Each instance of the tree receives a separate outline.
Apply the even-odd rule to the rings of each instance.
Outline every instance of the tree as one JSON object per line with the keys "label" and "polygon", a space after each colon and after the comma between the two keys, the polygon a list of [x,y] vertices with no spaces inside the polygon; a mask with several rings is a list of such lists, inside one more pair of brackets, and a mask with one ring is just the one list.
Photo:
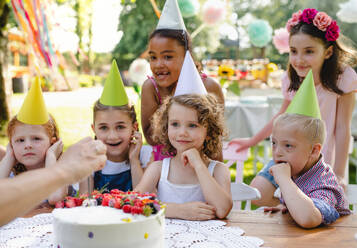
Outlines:
{"label": "tree", "polygon": [[4,33],[8,21],[8,17],[10,10],[6,0],[0,0],[0,129],[2,129],[4,125],[9,119],[9,111],[6,98],[5,80],[3,74],[3,70],[4,66],[6,63],[7,42],[7,38]]}

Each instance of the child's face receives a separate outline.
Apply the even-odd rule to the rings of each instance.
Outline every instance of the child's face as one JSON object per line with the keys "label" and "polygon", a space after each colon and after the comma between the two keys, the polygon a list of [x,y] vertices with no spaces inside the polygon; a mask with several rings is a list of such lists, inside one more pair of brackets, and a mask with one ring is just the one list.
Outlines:
{"label": "child's face", "polygon": [[289,61],[292,66],[296,71],[299,77],[305,77],[311,68],[314,75],[314,78],[319,78],[320,71],[325,60],[332,55],[332,46],[326,50],[323,44],[319,39],[306,34],[300,32],[292,36],[289,41],[290,47]]}
{"label": "child's face", "polygon": [[185,51],[184,47],[179,44],[175,39],[156,36],[150,40],[149,45],[150,66],[154,77],[156,81],[159,86],[165,88],[170,86],[178,80],[183,63],[185,55]]}
{"label": "child's face", "polygon": [[168,135],[171,145],[176,148],[177,152],[180,153],[189,149],[195,148],[200,152],[207,134],[207,128],[198,123],[198,118],[196,109],[189,108],[179,104],[175,103],[170,107],[168,114]]}
{"label": "child's face", "polygon": [[118,162],[126,160],[128,156],[129,147],[132,135],[135,130],[136,126],[132,124],[132,120],[130,118],[128,114],[123,111],[119,110],[106,110],[104,111],[97,111],[95,117],[94,125],[92,127],[97,139],[101,140],[105,144],[107,148],[107,155],[108,159],[114,162]]}
{"label": "child's face", "polygon": [[274,125],[271,139],[272,141],[272,150],[274,162],[277,164],[280,163],[286,163],[290,164],[291,168],[291,175],[296,176],[307,171],[309,169],[312,162],[312,145],[308,140],[294,124],[288,125],[277,124]]}
{"label": "child's face", "polygon": [[47,150],[51,145],[50,139],[47,133],[45,128],[41,125],[17,124],[16,125],[13,131],[13,135],[11,138],[11,142],[16,160],[20,163],[25,165],[28,170],[35,169],[43,167],[46,155]]}

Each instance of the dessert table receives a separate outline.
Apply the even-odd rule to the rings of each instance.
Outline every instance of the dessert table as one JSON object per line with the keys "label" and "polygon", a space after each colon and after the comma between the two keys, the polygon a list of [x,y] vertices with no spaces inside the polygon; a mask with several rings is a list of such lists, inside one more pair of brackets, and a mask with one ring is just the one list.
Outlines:
{"label": "dessert table", "polygon": [[[289,214],[275,213],[265,213],[262,211],[253,211],[233,210],[225,221],[199,221],[166,220],[165,247],[172,247],[266,247],[283,248],[287,247],[292,248],[304,247],[324,248],[328,247],[349,248],[357,247],[357,242],[356,238],[357,230],[357,214],[341,217],[333,224],[312,229],[304,229],[297,226]],[[42,236],[36,236],[44,239],[42,244],[49,244],[51,236],[51,224],[50,217],[51,208],[44,208],[34,210],[24,216],[29,219],[20,218],[15,221],[23,222],[26,226],[26,220],[36,219],[37,225],[31,228],[31,231],[42,231]],[[221,239],[236,245],[230,246],[224,246],[216,240],[214,241],[207,239],[207,235],[215,234],[221,237]],[[22,241],[23,247],[36,247],[28,244],[36,238],[27,236]],[[0,238],[6,234],[3,226],[0,230]],[[0,247],[11,247],[4,244],[0,243]],[[17,237],[21,237],[21,233],[17,230]]]}

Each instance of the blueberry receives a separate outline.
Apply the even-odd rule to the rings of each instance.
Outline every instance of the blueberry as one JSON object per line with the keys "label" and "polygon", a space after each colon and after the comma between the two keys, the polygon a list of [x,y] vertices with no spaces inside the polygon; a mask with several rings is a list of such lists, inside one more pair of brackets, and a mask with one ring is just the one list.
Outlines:
{"label": "blueberry", "polygon": [[103,201],[102,197],[99,197],[95,200],[97,201],[97,205],[100,206],[102,203],[102,199]]}

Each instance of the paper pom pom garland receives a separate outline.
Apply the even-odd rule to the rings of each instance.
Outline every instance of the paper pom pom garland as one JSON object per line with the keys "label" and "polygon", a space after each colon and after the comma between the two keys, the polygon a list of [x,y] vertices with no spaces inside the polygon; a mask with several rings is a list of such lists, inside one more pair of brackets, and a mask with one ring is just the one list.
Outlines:
{"label": "paper pom pom garland", "polygon": [[248,25],[248,34],[251,42],[254,46],[259,47],[263,47],[265,46],[271,41],[272,37],[272,29],[268,22],[264,20],[256,20],[254,21]]}
{"label": "paper pom pom garland", "polygon": [[150,67],[150,65],[147,60],[139,58],[137,59],[135,59],[131,64],[129,68],[129,76],[132,82],[136,83],[141,86],[146,79],[146,78],[152,74]]}
{"label": "paper pom pom garland", "polygon": [[199,7],[199,2],[196,0],[178,0],[178,3],[182,16],[186,18],[191,17],[197,14]]}
{"label": "paper pom pom garland", "polygon": [[203,10],[202,17],[204,23],[208,25],[214,25],[221,21],[222,21],[225,16],[225,5],[223,1],[217,0],[207,0],[203,6]]}
{"label": "paper pom pom garland", "polygon": [[290,51],[289,44],[289,33],[286,28],[281,28],[274,31],[273,42],[273,43],[275,47],[279,52],[280,54],[287,53]]}

